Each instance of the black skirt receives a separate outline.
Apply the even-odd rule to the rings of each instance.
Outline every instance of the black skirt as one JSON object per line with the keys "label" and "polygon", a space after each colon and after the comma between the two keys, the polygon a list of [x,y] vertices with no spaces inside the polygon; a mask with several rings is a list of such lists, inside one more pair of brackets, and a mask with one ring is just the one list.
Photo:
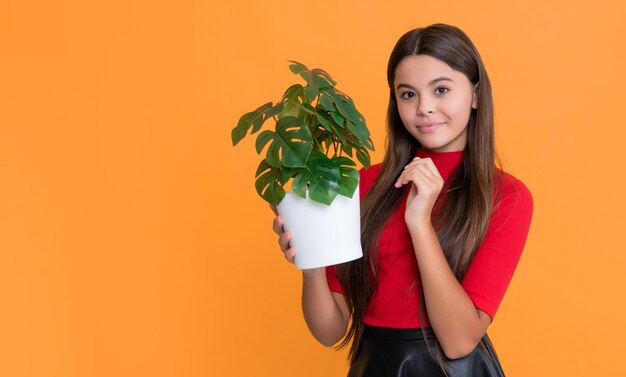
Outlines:
{"label": "black skirt", "polygon": [[[446,376],[436,359],[434,347],[434,335],[431,328],[425,328],[426,342],[421,329],[396,329],[376,327],[365,325],[364,333],[355,359],[352,363],[348,373],[348,377],[383,377]],[[457,359],[448,359],[444,357],[448,377],[503,377],[504,373],[489,338],[485,335],[478,346],[467,356]]]}

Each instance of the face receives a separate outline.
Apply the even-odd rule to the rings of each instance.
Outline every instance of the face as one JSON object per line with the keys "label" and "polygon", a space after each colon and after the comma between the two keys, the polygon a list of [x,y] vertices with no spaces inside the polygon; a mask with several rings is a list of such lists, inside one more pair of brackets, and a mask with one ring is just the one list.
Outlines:
{"label": "face", "polygon": [[467,127],[472,108],[476,109],[475,87],[464,74],[453,69],[445,63],[428,55],[411,55],[404,58],[397,66],[395,72],[394,87],[398,110],[402,121],[409,133],[415,137],[424,149],[436,152],[447,152],[464,150],[467,139]]}

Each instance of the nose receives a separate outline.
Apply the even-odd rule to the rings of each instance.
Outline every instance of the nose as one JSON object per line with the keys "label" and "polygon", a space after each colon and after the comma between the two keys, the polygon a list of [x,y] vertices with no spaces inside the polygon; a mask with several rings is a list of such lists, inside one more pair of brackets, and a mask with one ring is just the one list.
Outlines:
{"label": "nose", "polygon": [[417,115],[423,116],[428,114],[432,114],[434,111],[434,105],[433,101],[429,99],[425,96],[424,96],[419,99],[419,100],[417,108]]}

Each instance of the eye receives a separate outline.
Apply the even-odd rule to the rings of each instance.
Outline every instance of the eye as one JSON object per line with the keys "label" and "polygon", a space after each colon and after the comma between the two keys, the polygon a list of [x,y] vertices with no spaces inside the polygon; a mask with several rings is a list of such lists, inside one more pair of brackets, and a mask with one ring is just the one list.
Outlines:
{"label": "eye", "polygon": [[400,94],[400,98],[405,99],[410,99],[416,96],[415,95],[415,94],[411,92],[404,92]]}
{"label": "eye", "polygon": [[449,90],[448,88],[444,87],[439,87],[435,89],[435,93],[440,95],[443,94],[447,93]]}

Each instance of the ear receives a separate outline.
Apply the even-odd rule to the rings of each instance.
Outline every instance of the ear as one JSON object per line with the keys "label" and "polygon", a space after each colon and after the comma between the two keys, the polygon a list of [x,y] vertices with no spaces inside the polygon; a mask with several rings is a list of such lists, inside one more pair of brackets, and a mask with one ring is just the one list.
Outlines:
{"label": "ear", "polygon": [[475,86],[474,84],[474,91],[472,103],[471,107],[474,109],[477,109],[478,97],[477,91],[478,89],[478,82]]}

